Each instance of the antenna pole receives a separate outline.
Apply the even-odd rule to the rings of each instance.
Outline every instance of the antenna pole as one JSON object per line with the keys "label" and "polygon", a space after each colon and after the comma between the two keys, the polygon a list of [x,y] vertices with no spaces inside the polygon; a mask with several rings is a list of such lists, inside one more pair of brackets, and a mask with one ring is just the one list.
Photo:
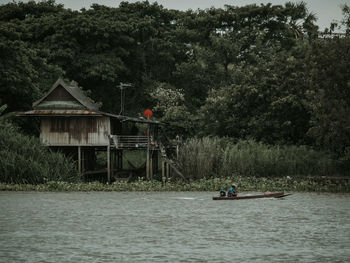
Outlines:
{"label": "antenna pole", "polygon": [[134,86],[130,83],[121,83],[117,86],[119,87],[121,92],[120,99],[120,110],[119,115],[122,115],[124,112],[124,106],[125,92],[124,90],[129,87],[130,87]]}

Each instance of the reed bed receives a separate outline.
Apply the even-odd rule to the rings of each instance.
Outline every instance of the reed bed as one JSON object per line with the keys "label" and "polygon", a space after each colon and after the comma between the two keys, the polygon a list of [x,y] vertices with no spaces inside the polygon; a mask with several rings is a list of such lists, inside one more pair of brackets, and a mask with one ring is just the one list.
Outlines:
{"label": "reed bed", "polygon": [[194,138],[190,139],[181,147],[179,156],[177,161],[187,179],[190,180],[196,180],[200,179],[230,177],[234,175],[252,177],[269,177],[292,176],[328,176],[336,173],[336,162],[332,159],[331,155],[325,152],[316,151],[305,146],[272,146],[257,142],[253,140],[249,140],[234,142],[226,138]]}

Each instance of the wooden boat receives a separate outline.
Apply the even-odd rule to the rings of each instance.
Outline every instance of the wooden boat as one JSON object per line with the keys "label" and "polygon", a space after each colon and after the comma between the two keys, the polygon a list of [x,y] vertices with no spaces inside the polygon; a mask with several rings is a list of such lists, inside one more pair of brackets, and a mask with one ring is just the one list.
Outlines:
{"label": "wooden boat", "polygon": [[281,198],[292,194],[286,194],[283,192],[277,192],[275,193],[266,193],[258,195],[247,195],[243,196],[227,197],[213,197],[213,200],[237,200],[248,199],[265,198]]}

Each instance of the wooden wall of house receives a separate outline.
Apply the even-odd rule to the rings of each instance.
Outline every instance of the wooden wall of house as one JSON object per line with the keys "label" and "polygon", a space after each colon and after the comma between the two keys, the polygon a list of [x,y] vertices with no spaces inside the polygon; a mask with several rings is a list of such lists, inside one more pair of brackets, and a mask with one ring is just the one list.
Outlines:
{"label": "wooden wall of house", "polygon": [[61,116],[41,117],[41,127],[40,138],[43,143],[52,146],[107,146],[109,143],[109,135],[111,132],[110,118],[103,116]]}
{"label": "wooden wall of house", "polygon": [[76,99],[65,90],[62,86],[59,86],[54,90],[46,97],[45,101],[76,101]]}

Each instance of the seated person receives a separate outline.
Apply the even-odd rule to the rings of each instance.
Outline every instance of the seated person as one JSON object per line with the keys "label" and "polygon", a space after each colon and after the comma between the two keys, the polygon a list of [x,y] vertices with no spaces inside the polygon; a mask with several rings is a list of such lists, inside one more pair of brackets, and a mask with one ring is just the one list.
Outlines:
{"label": "seated person", "polygon": [[227,195],[227,197],[233,197],[237,196],[237,188],[236,190],[237,186],[235,184],[231,184],[233,185],[229,188]]}

